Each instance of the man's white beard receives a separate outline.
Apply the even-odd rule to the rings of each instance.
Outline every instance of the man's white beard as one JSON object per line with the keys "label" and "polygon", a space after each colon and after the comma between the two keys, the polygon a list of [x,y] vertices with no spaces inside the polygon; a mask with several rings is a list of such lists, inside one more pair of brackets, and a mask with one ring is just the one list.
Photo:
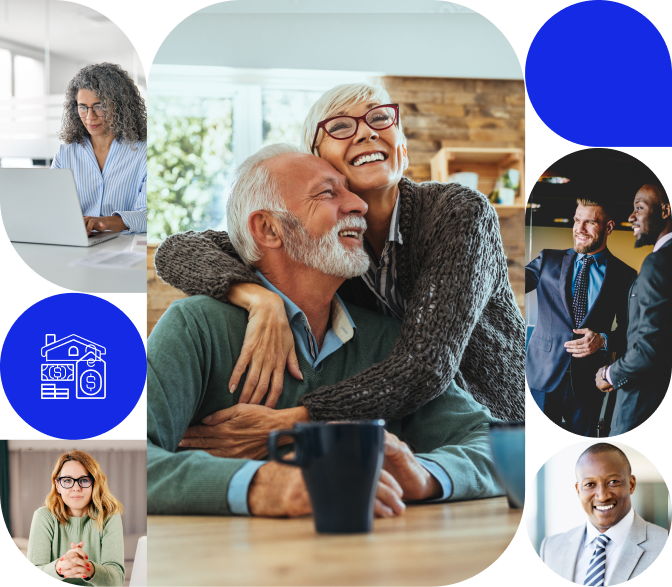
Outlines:
{"label": "man's white beard", "polygon": [[295,261],[328,275],[345,278],[350,278],[362,275],[369,267],[369,258],[363,247],[346,248],[338,240],[338,233],[348,228],[361,228],[360,241],[363,241],[363,233],[366,228],[366,221],[361,217],[353,215],[342,219],[330,232],[317,239],[309,234],[296,216],[289,212],[285,212],[278,215],[282,225],[283,233],[283,243],[289,256]]}

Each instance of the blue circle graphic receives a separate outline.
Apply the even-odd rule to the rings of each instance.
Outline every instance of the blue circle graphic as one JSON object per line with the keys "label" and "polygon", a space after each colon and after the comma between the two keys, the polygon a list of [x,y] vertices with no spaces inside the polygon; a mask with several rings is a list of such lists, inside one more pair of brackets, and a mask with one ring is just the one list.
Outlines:
{"label": "blue circle graphic", "polygon": [[33,305],[16,320],[5,339],[0,356],[0,374],[3,388],[12,407],[24,421],[37,430],[52,437],[75,440],[98,436],[117,426],[131,413],[143,392],[146,376],[146,354],[142,338],[130,319],[114,305],[91,294],[66,293],[47,298]]}
{"label": "blue circle graphic", "polygon": [[525,66],[525,84],[531,103],[539,117],[553,131],[569,141],[585,146],[667,146],[672,146],[672,118],[669,107],[669,97],[672,90],[672,74],[670,55],[666,41],[654,24],[640,12],[619,2],[603,1],[586,1],[573,4],[553,15],[538,31],[529,48]]}

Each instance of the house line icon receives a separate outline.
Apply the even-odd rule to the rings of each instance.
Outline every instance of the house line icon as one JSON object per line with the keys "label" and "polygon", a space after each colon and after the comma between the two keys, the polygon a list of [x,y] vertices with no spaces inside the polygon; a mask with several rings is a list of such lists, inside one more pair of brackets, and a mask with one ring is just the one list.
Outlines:
{"label": "house line icon", "polygon": [[101,356],[106,354],[105,347],[75,334],[69,335],[57,341],[55,334],[46,334],[45,339],[45,344],[41,349],[41,355],[44,359],[41,365],[41,399],[69,399],[71,390],[75,392],[76,399],[104,399],[106,395],[106,365]]}

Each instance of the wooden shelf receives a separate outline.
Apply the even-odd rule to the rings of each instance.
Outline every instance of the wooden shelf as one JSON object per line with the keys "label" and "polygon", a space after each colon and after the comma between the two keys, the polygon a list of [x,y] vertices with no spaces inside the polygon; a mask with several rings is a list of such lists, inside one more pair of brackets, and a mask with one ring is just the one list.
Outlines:
{"label": "wooden shelf", "polygon": [[[512,168],[518,170],[520,174],[520,186],[514,206],[496,205],[503,208],[497,213],[510,215],[518,211],[519,207],[524,207],[524,197],[525,193],[524,180],[524,157],[522,149],[514,148],[486,148],[444,147],[431,158],[431,180],[446,183],[450,174],[461,172],[474,172],[479,175],[478,190],[487,195],[491,193],[498,178],[507,170]],[[504,210],[509,207],[513,210]]]}
{"label": "wooden shelf", "polygon": [[508,218],[514,216],[520,212],[525,210],[525,204],[504,205],[500,204],[493,204],[493,206],[496,210],[500,218]]}

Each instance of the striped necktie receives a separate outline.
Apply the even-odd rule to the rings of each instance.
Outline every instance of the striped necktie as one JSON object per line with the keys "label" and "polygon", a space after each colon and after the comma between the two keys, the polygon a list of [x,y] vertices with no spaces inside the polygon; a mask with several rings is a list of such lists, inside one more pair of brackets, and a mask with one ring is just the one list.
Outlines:
{"label": "striped necktie", "polygon": [[583,264],[576,278],[573,300],[573,308],[575,328],[579,328],[587,313],[587,306],[590,266],[594,259],[594,255],[585,255],[582,260]]}
{"label": "striped necktie", "polygon": [[604,534],[600,534],[595,540],[595,550],[592,557],[586,574],[586,578],[583,584],[593,587],[603,587],[606,567],[606,548],[610,538]]}

